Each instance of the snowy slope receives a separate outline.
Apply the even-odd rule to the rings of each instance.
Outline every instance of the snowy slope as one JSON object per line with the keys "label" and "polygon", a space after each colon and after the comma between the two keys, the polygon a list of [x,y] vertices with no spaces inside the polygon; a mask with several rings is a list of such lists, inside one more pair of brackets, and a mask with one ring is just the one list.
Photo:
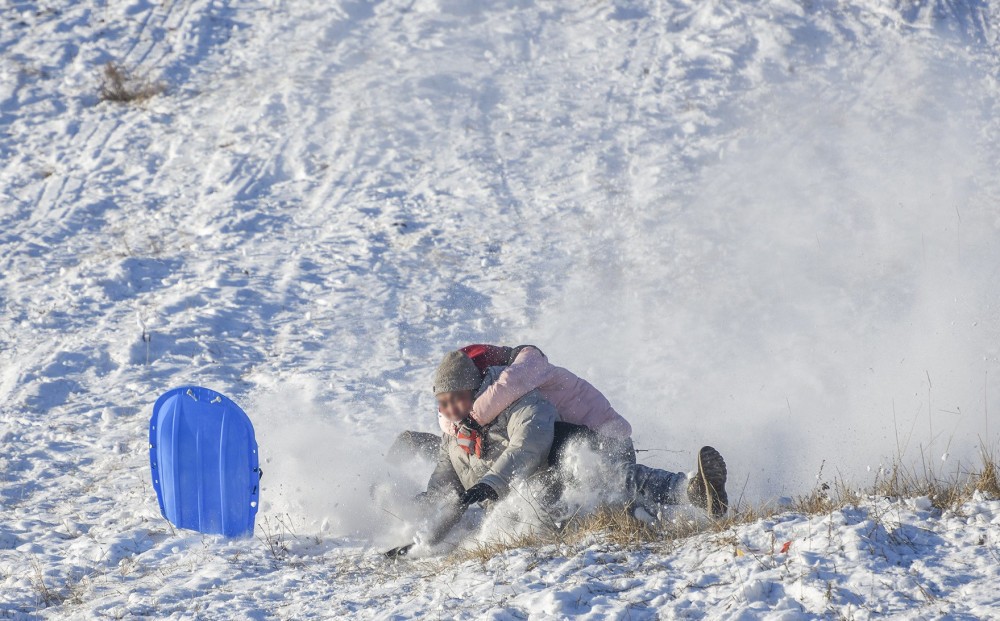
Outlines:
{"label": "snowy slope", "polygon": [[[467,342],[534,343],[599,386],[633,423],[645,463],[685,471],[702,443],[722,449],[744,498],[755,504],[809,489],[821,465],[859,483],[887,459],[926,460],[947,473],[967,467],[980,439],[995,443],[1000,351],[1000,223],[997,6],[979,2],[507,2],[112,2],[5,5],[0,24],[0,616],[260,618],[434,616],[633,616],[750,616],[776,606],[775,618],[843,613],[988,616],[994,604],[998,502],[983,499],[950,516],[923,507],[873,504],[820,518],[790,516],[734,529],[735,544],[705,534],[670,550],[614,551],[600,543],[571,550],[515,552],[486,566],[387,565],[371,550],[409,532],[390,512],[425,482],[426,468],[392,469],[382,456],[401,428],[435,429],[428,376],[444,351]],[[146,424],[155,396],[187,381],[207,385],[247,406],[266,460],[261,518],[294,523],[291,554],[276,559],[261,541],[228,542],[172,531],[160,517],[148,478]],[[168,92],[135,107],[98,101],[99,68],[111,59],[167,83]],[[787,556],[770,554],[772,538],[794,541]]]}

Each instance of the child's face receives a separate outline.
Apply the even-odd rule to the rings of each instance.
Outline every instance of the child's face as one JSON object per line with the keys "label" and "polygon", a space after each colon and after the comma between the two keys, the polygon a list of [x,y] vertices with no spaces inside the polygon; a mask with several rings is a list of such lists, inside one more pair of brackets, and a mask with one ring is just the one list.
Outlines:
{"label": "child's face", "polygon": [[437,395],[437,399],[439,411],[445,418],[451,422],[456,423],[468,417],[471,413],[473,404],[472,391],[457,391]]}

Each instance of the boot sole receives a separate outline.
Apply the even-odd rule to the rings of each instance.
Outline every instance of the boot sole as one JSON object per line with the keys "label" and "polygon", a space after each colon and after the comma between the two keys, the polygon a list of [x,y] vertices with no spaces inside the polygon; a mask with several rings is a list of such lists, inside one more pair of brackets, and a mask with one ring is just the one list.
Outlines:
{"label": "boot sole", "polygon": [[705,508],[709,515],[716,518],[724,516],[728,509],[728,499],[725,487],[727,472],[725,461],[719,452],[711,446],[704,446],[700,451],[698,457],[698,468],[697,475],[704,490],[706,502]]}

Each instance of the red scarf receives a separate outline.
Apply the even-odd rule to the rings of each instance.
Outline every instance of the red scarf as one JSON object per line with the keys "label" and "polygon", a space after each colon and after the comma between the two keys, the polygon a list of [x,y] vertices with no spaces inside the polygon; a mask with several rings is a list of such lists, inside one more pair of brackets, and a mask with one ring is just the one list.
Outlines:
{"label": "red scarf", "polygon": [[476,457],[482,458],[482,453],[484,446],[484,437],[481,431],[470,427],[465,424],[460,424],[456,426],[456,437],[458,445],[467,455],[475,454]]}

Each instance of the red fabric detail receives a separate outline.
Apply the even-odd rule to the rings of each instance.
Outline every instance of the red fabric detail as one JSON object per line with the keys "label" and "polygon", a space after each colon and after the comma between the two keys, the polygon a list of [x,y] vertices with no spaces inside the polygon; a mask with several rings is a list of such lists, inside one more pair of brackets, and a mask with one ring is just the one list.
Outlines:
{"label": "red fabric detail", "polygon": [[473,360],[480,372],[485,372],[486,368],[493,366],[502,366],[507,364],[507,353],[503,347],[486,344],[472,344],[459,349]]}
{"label": "red fabric detail", "polygon": [[482,458],[482,436],[476,431],[463,426],[458,428],[456,435],[458,446],[468,455],[474,454],[478,457]]}

